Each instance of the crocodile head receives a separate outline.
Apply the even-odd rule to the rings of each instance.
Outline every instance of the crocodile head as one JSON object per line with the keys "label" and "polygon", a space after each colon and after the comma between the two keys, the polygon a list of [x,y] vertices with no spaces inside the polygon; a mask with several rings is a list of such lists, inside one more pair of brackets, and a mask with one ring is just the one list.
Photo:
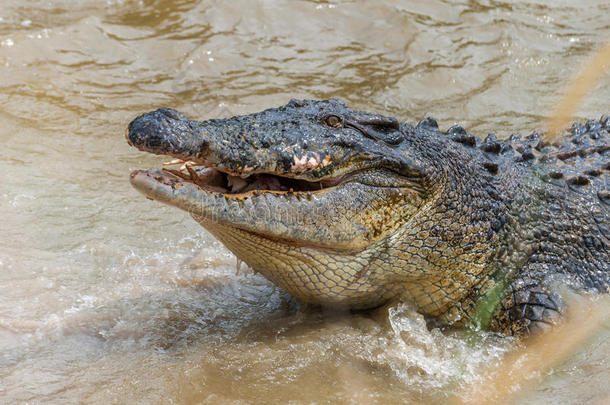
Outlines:
{"label": "crocodile head", "polygon": [[182,170],[136,170],[131,175],[131,184],[147,197],[183,209],[228,247],[240,259],[281,287],[306,302],[364,308],[382,304],[397,294],[396,278],[412,270],[414,279],[429,267],[429,260],[424,253],[413,254],[403,251],[400,275],[393,271],[384,254],[396,247],[395,239],[411,240],[416,249],[431,233],[433,217],[422,215],[437,197],[447,178],[443,160],[430,150],[442,150],[443,141],[433,136],[424,142],[418,130],[393,118],[352,110],[339,100],[319,101],[293,100],[287,105],[249,115],[193,122],[180,112],[166,108],[143,114],[130,123],[126,134],[129,144],[143,151],[170,156],[188,162]]}

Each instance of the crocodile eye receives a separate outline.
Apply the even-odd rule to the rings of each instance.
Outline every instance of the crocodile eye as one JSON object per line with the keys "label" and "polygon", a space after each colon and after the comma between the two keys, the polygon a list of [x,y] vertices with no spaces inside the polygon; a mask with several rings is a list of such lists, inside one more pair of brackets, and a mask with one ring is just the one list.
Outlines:
{"label": "crocodile eye", "polygon": [[324,118],[324,123],[329,126],[334,128],[338,128],[342,127],[343,123],[343,122],[342,118],[336,115],[329,115]]}

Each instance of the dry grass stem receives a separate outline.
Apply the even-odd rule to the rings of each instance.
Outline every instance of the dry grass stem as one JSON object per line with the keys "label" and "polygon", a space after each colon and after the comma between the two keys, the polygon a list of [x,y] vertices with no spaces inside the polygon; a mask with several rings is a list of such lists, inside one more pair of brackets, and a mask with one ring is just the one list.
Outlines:
{"label": "dry grass stem", "polygon": [[553,141],[557,140],[561,132],[568,124],[580,106],[585,96],[591,92],[598,81],[602,78],[610,63],[610,43],[608,43],[595,54],[580,73],[568,86],[561,101],[558,105],[554,114],[548,122],[546,134],[549,141]]}
{"label": "dry grass stem", "polygon": [[539,381],[538,376],[543,376],[552,368],[557,366],[571,356],[610,320],[610,298],[606,296],[591,304],[586,299],[579,303],[572,303],[565,324],[559,328],[526,341],[523,349],[514,352],[506,357],[500,366],[481,373],[485,378],[469,386],[459,394],[459,399],[453,404],[505,404],[518,403],[518,398],[530,391]]}

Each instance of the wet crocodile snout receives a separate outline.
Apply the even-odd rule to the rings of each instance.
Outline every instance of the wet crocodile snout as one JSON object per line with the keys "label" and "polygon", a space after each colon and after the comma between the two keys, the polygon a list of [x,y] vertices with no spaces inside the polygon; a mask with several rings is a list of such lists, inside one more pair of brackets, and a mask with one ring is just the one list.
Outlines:
{"label": "wet crocodile snout", "polygon": [[188,156],[196,153],[200,142],[194,134],[192,123],[185,114],[173,109],[167,108],[160,108],[160,109],[140,115],[129,124],[126,133],[126,137],[129,144],[141,150],[157,154],[164,154],[178,156]]}

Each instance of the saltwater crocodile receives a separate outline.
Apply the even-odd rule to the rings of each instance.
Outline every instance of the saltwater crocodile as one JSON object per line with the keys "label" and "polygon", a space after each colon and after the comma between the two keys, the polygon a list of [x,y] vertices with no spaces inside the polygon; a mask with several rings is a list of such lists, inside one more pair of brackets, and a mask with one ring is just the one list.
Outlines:
{"label": "saltwater crocodile", "polygon": [[174,109],[164,108],[141,115],[129,124],[126,134],[129,144],[147,152],[173,156],[183,169],[137,170],[131,174],[131,185],[148,197],[186,210],[241,260],[295,297],[309,303],[362,309],[375,307],[396,299],[412,301],[422,313],[444,325],[476,324],[509,334],[524,334],[556,324],[565,306],[555,288],[559,281],[581,291],[608,292],[610,284],[610,120],[608,116],[574,125],[561,143],[549,144],[537,132],[523,138],[516,134],[501,142],[493,133],[481,140],[456,125],[441,133],[434,118],[427,118],[413,126],[382,115],[352,110],[341,101],[292,100],[285,106],[235,118],[193,121]]}

